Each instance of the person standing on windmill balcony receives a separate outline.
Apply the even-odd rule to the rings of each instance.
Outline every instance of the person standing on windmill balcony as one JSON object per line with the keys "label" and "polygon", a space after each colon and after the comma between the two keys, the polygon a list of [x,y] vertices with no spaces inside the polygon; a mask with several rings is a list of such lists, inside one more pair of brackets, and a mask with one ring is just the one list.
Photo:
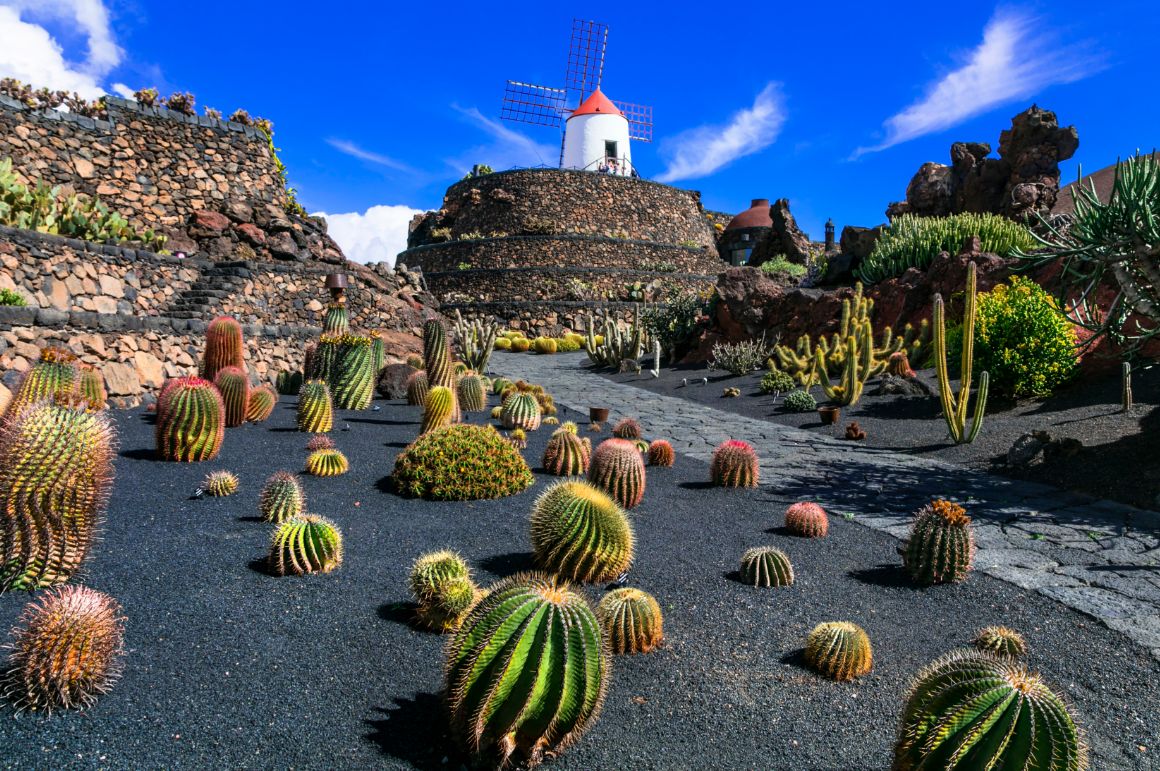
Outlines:
{"label": "person standing on windmill balcony", "polygon": [[595,89],[566,119],[562,169],[592,169],[615,176],[628,176],[631,172],[630,124],[627,118],[600,89]]}

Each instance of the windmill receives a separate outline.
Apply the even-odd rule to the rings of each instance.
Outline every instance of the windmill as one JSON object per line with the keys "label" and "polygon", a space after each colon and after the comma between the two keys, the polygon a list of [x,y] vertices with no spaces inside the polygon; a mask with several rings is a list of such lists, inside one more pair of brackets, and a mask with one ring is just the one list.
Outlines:
{"label": "windmill", "polygon": [[607,172],[623,176],[635,175],[632,165],[629,140],[651,142],[653,132],[652,107],[607,99],[600,90],[608,33],[607,24],[573,18],[564,87],[558,88],[507,80],[500,117],[504,120],[542,126],[556,126],[563,130],[559,167]]}

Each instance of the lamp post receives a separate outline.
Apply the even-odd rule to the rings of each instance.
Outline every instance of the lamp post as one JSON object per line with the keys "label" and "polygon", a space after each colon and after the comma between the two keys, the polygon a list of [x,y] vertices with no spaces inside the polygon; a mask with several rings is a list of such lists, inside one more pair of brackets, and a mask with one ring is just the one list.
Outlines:
{"label": "lamp post", "polygon": [[339,273],[328,274],[325,278],[325,286],[331,296],[332,303],[344,306],[346,302],[345,291],[348,286],[348,278],[346,274]]}
{"label": "lamp post", "polygon": [[825,250],[827,253],[833,251],[835,247],[835,227],[831,219],[828,218],[825,224]]}

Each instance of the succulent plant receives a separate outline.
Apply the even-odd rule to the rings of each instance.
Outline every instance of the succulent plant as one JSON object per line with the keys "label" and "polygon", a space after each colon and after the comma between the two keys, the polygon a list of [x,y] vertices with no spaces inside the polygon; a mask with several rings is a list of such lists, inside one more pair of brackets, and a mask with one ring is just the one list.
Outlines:
{"label": "succulent plant", "polygon": [[525,338],[518,337],[511,340],[510,350],[514,352],[527,352],[531,346],[531,341]]}
{"label": "succulent plant", "polygon": [[675,453],[671,445],[668,441],[662,439],[658,439],[649,444],[648,451],[648,462],[650,466],[670,467],[674,465],[675,461]]}
{"label": "succulent plant", "polygon": [[784,408],[792,412],[809,412],[814,411],[817,407],[817,403],[815,398],[811,394],[804,390],[794,390],[787,394],[783,401]]}
{"label": "succulent plant", "polygon": [[518,427],[528,430],[536,430],[540,427],[542,420],[542,411],[539,403],[533,394],[516,392],[504,399],[500,418],[503,426],[509,429]]}
{"label": "succulent plant", "polygon": [[850,622],[826,622],[817,625],[808,636],[804,655],[807,663],[827,678],[839,681],[848,681],[869,673],[874,665],[870,640],[862,628]]}
{"label": "succulent plant", "polygon": [[211,460],[217,456],[224,438],[225,408],[220,394],[211,382],[196,377],[184,377],[170,380],[159,399],[155,434],[157,451],[161,458],[171,461],[192,462]]}
{"label": "succulent plant", "polygon": [[326,477],[338,476],[347,473],[349,469],[349,463],[345,455],[339,450],[331,448],[315,450],[307,456],[305,472],[311,476]]}
{"label": "succulent plant", "polygon": [[587,428],[588,432],[599,433],[603,431],[603,425],[598,422],[590,422]]}
{"label": "succulent plant", "polygon": [[80,375],[75,356],[65,349],[50,347],[41,351],[39,360],[24,372],[8,410],[14,414],[31,404],[46,399],[59,399],[70,400],[80,397]]}
{"label": "succulent plant", "polygon": [[860,426],[857,421],[853,421],[845,428],[845,439],[853,441],[862,441],[866,439],[867,434]]}
{"label": "succulent plant", "polygon": [[483,594],[469,578],[452,578],[441,583],[431,597],[419,605],[417,612],[418,619],[427,627],[440,632],[446,632],[458,629],[464,619]]}
{"label": "succulent plant", "polygon": [[202,482],[201,489],[206,494],[212,497],[223,497],[232,495],[238,491],[238,477],[231,472],[223,470],[217,470],[209,473]]}
{"label": "succulent plant", "polygon": [[26,710],[51,712],[55,708],[83,708],[93,705],[98,697],[108,691],[119,675],[123,643],[124,620],[119,604],[109,596],[85,586],[64,586],[47,592],[37,600],[26,605],[20,619],[20,625],[12,631],[6,693],[18,711]]}
{"label": "succulent plant", "polygon": [[611,652],[618,655],[625,654],[648,653],[663,643],[663,616],[660,606],[653,596],[637,588],[621,587],[608,592],[597,605],[596,614],[607,636]]}
{"label": "succulent plant", "polygon": [[473,370],[480,373],[487,371],[488,363],[496,341],[499,329],[498,323],[494,321],[486,322],[480,319],[475,319],[469,323],[463,319],[458,309],[456,309],[454,329],[459,342],[460,351],[467,365]]}
{"label": "succulent plant", "polygon": [[373,340],[369,337],[346,334],[340,337],[335,365],[330,380],[334,408],[338,409],[361,410],[368,409],[372,403],[375,379],[377,372],[374,366]]}
{"label": "succulent plant", "polygon": [[497,337],[494,343],[494,349],[499,350],[505,350],[510,351],[512,348],[512,340],[505,337]]}
{"label": "succulent plant", "polygon": [[99,370],[90,365],[78,362],[79,382],[79,388],[80,394],[85,401],[89,410],[94,411],[105,409],[107,402],[107,394],[103,376]]}
{"label": "succulent plant", "polygon": [[502,416],[502,412],[503,410],[502,406],[494,406],[490,412],[490,417],[494,420],[500,420]]}
{"label": "succulent plant", "polygon": [[511,430],[507,436],[509,443],[518,450],[524,450],[527,446],[527,436],[525,431],[521,428],[516,428]]}
{"label": "succulent plant", "polygon": [[323,332],[329,334],[345,334],[349,332],[349,315],[345,303],[330,303],[327,306],[323,322]]}
{"label": "succulent plant", "polygon": [[772,370],[765,373],[760,382],[759,390],[764,394],[772,394],[787,393],[794,390],[796,384],[792,376],[780,370]]}
{"label": "succulent plant", "polygon": [[232,317],[222,316],[211,321],[206,329],[206,345],[199,373],[203,379],[214,382],[220,370],[227,367],[234,367],[244,370],[244,349],[241,325]]}
{"label": "succulent plant", "polygon": [[304,448],[309,452],[321,449],[331,449],[335,447],[335,443],[331,437],[325,434],[318,434],[311,437]]}
{"label": "succulent plant", "polygon": [[509,379],[502,377],[496,377],[492,382],[492,392],[502,396],[505,390],[514,385]]}
{"label": "succulent plant", "polygon": [[552,426],[559,425],[560,423],[559,419],[555,416],[547,416],[542,419],[542,425],[547,425]]}
{"label": "succulent plant", "polygon": [[598,445],[592,455],[589,467],[588,478],[591,483],[606,492],[625,509],[631,509],[638,505],[643,498],[646,485],[646,475],[643,459],[632,442],[624,439],[611,438]]}
{"label": "succulent plant", "polygon": [[442,386],[434,386],[429,391],[426,397],[420,430],[420,434],[425,434],[436,429],[449,425],[452,419],[452,413],[455,399],[450,389]]}
{"label": "succulent plant", "polygon": [[521,454],[491,427],[468,424],[455,424],[422,435],[397,456],[393,475],[396,489],[404,495],[439,500],[468,500],[500,498],[520,492],[532,484],[533,476]]}
{"label": "succulent plant", "polygon": [[445,327],[440,320],[433,318],[425,322],[423,329],[425,369],[429,387],[442,386],[452,390],[453,404],[451,422],[456,423],[460,422],[461,418],[456,392],[456,377],[450,355]]}
{"label": "succulent plant", "polygon": [[275,384],[277,393],[281,395],[297,395],[300,393],[304,380],[303,372],[297,371],[293,372],[285,371],[280,371],[277,375]]}
{"label": "succulent plant", "polygon": [[816,503],[805,501],[790,504],[785,513],[785,528],[795,535],[809,538],[824,538],[828,532],[828,518],[824,509]]}
{"label": "succulent plant", "polygon": [[462,557],[456,552],[449,550],[440,550],[423,554],[413,563],[409,577],[410,589],[417,603],[421,605],[428,601],[436,592],[440,584],[450,579],[471,577],[470,569]]}
{"label": "succulent plant", "polygon": [[732,487],[757,487],[759,480],[759,463],[755,450],[749,443],[738,440],[727,440],[719,445],[713,452],[710,471],[712,484],[719,486]]}
{"label": "succulent plant", "polygon": [[916,771],[920,769],[946,769],[950,771],[970,771],[974,769],[1041,769],[1045,771],[1082,771],[1089,767],[1088,751],[1069,705],[1035,674],[1011,659],[977,651],[951,651],[922,670],[913,683],[903,711],[892,767],[897,771]]}
{"label": "succulent plant", "polygon": [[47,399],[8,413],[0,429],[0,591],[37,589],[64,582],[77,572],[87,555],[104,512],[113,479],[114,430],[106,413],[88,413],[76,406],[56,404]]}
{"label": "succulent plant", "polygon": [[915,515],[908,538],[902,550],[903,562],[912,579],[922,585],[964,581],[972,567],[975,550],[974,536],[970,518],[962,507],[945,500],[936,500],[921,508]]}
{"label": "succulent plant", "polygon": [[458,397],[462,410],[469,412],[483,412],[487,406],[487,398],[485,390],[485,379],[478,375],[467,375],[460,379],[458,386]]}
{"label": "succulent plant", "polygon": [[270,417],[278,401],[278,395],[274,389],[267,385],[262,385],[250,391],[246,412],[246,420],[250,422],[263,422]]}
{"label": "succulent plant", "polygon": [[634,535],[624,511],[604,492],[583,481],[561,481],[547,488],[533,505],[531,517],[531,538],[534,560],[541,569],[567,579],[590,583],[614,580],[630,567],[633,558]]}
{"label": "succulent plant", "polygon": [[422,356],[417,354],[409,354],[406,359],[407,364],[414,369],[418,370],[422,370],[424,366],[424,361]]}
{"label": "succulent plant", "polygon": [[407,403],[412,406],[423,406],[425,402],[430,386],[425,372],[420,370],[410,375],[407,382]]}
{"label": "succulent plant", "polygon": [[268,560],[269,568],[279,576],[330,572],[341,565],[343,557],[343,547],[341,531],[332,521],[314,514],[301,514],[278,524],[273,533]]}
{"label": "succulent plant", "polygon": [[631,440],[637,449],[642,455],[647,456],[649,450],[650,444],[648,441],[641,439],[637,439],[635,440]]}
{"label": "succulent plant", "polygon": [[333,389],[338,370],[344,335],[340,334],[329,334],[323,333],[313,349],[307,348],[305,371],[306,379],[312,379],[323,380]]}
{"label": "succulent plant", "polygon": [[908,354],[904,349],[890,354],[885,372],[898,377],[911,378],[915,377],[916,375],[909,362]]}
{"label": "succulent plant", "polygon": [[249,398],[249,381],[247,375],[242,369],[230,366],[218,370],[214,383],[221,395],[224,407],[225,427],[234,427],[242,425],[245,421]]}
{"label": "succulent plant", "polygon": [[498,767],[538,764],[545,756],[555,756],[575,742],[598,717],[609,682],[610,661],[600,626],[586,599],[555,578],[537,574],[523,574],[504,579],[470,613],[447,647],[446,688],[452,727],[463,747],[477,758]]}
{"label": "succulent plant", "polygon": [[624,418],[615,425],[612,430],[612,435],[618,438],[636,440],[641,438],[641,427],[638,421],[632,418]]}
{"label": "succulent plant", "polygon": [[1027,645],[1023,636],[1016,631],[1004,626],[988,626],[978,632],[973,642],[974,646],[979,650],[1015,659],[1024,657],[1027,652]]}
{"label": "succulent plant", "polygon": [[269,478],[260,494],[259,507],[263,520],[275,523],[281,523],[291,518],[302,514],[305,508],[305,494],[295,474],[285,471],[278,471]]}
{"label": "succulent plant", "polygon": [[749,548],[741,557],[740,577],[743,583],[759,587],[788,587],[794,583],[794,571],[788,556],[781,550],[771,546]]}
{"label": "succulent plant", "polygon": [[297,409],[297,426],[299,431],[313,433],[328,433],[333,427],[333,407],[329,388],[323,380],[308,380],[304,384],[300,394]]}
{"label": "succulent plant", "polygon": [[578,476],[586,474],[589,468],[591,453],[591,441],[587,438],[580,438],[576,432],[576,425],[572,423],[558,429],[551,436],[545,448],[542,464],[546,471],[555,476]]}

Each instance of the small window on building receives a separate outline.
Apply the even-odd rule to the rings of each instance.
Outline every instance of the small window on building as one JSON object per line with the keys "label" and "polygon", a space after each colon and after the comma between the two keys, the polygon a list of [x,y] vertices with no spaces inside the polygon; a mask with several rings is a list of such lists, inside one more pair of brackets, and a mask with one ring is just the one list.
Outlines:
{"label": "small window on building", "polygon": [[605,141],[605,154],[606,158],[618,158],[617,145],[617,141]]}

